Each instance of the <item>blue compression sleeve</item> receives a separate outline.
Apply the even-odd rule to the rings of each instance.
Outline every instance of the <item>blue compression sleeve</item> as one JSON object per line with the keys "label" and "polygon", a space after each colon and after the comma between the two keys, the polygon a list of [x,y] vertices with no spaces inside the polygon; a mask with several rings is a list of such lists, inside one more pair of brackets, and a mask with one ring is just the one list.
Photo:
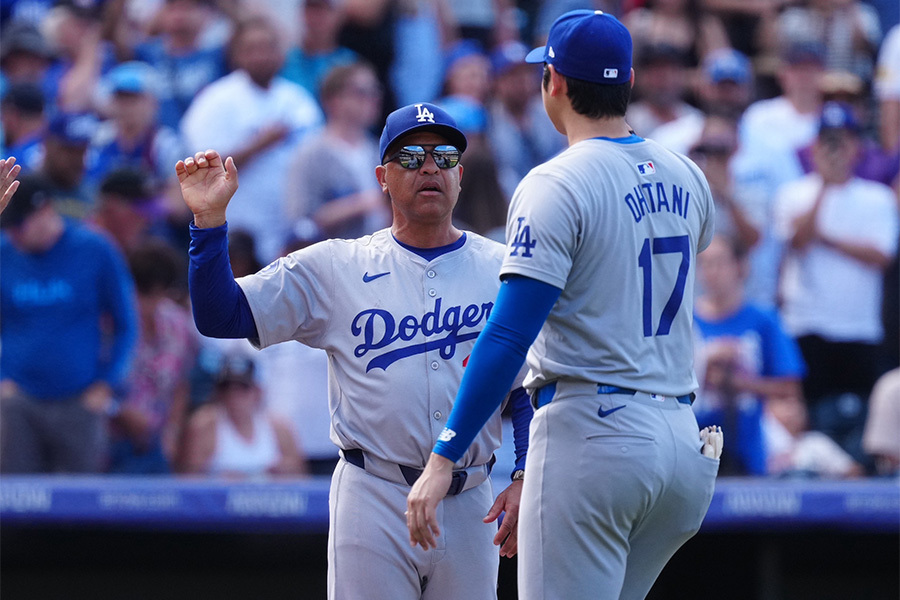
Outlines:
{"label": "blue compression sleeve", "polygon": [[215,228],[205,229],[196,228],[192,223],[190,227],[191,241],[189,251],[189,288],[194,320],[199,332],[207,337],[228,338],[258,338],[257,330],[249,304],[239,285],[235,282],[229,259],[227,241],[227,224]]}
{"label": "blue compression sleeve", "polygon": [[434,452],[454,462],[459,460],[480,430],[503,400],[523,363],[528,349],[536,337],[561,293],[560,289],[534,279],[522,276],[510,276],[504,280],[487,324],[477,339],[447,424],[434,448]]}
{"label": "blue compression sleeve", "polygon": [[530,423],[534,413],[531,403],[530,398],[524,388],[520,387],[510,392],[510,414],[513,427],[513,438],[516,457],[514,471],[525,468],[529,439]]}

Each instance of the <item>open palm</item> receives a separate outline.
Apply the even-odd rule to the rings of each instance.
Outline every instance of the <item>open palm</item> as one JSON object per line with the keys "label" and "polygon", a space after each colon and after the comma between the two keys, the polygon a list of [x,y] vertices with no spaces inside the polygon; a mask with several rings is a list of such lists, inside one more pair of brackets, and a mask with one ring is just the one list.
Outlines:
{"label": "open palm", "polygon": [[231,157],[223,161],[220,155],[215,150],[206,150],[178,162],[175,167],[185,203],[195,216],[195,224],[199,227],[221,226],[225,219],[225,209],[238,187],[237,170]]}

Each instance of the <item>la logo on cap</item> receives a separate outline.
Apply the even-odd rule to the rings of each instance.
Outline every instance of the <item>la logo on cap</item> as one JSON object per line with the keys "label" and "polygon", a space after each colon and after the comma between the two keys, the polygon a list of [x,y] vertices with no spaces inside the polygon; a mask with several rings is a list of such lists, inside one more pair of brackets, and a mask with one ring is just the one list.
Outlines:
{"label": "la logo on cap", "polygon": [[417,121],[421,123],[429,122],[434,123],[434,114],[421,104],[416,104],[417,112]]}

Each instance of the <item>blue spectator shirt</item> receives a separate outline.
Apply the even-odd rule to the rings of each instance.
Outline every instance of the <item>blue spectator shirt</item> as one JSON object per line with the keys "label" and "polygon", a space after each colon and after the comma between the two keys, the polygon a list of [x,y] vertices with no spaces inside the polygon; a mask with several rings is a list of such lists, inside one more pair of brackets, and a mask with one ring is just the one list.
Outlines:
{"label": "blue spectator shirt", "polygon": [[[737,367],[747,375],[770,377],[803,377],[805,366],[796,343],[785,331],[776,313],[746,303],[732,315],[716,320],[709,320],[695,314],[695,325],[698,335],[695,347],[697,376],[701,383],[694,409],[700,428],[710,425],[723,425],[728,417],[725,411],[724,399],[718,391],[703,388],[709,358],[724,345],[732,346],[738,356]],[[739,467],[748,475],[766,475],[767,456],[762,429],[763,399],[743,392],[735,397],[737,410],[734,417],[737,431],[730,436],[729,446],[736,449]]]}
{"label": "blue spectator shirt", "polygon": [[67,223],[65,230],[56,244],[43,254],[26,254],[15,248],[6,234],[0,234],[0,335],[3,350],[0,354],[0,379],[14,381],[26,393],[38,399],[49,400],[62,399],[79,394],[98,380],[106,381],[114,390],[123,384],[130,366],[137,338],[136,300],[132,281],[123,258],[109,240],[79,224]]}

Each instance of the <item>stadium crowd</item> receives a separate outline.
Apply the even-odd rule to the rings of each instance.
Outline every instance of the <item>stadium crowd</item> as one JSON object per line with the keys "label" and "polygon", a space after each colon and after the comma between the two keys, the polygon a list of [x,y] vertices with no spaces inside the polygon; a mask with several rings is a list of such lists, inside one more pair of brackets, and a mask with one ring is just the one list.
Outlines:
{"label": "stadium crowd", "polygon": [[253,273],[278,257],[325,238],[362,236],[389,225],[390,205],[373,175],[383,116],[404,103],[432,101],[451,113],[469,138],[463,187],[456,213],[459,226],[503,241],[507,203],[522,176],[566,146],[542,109],[539,66],[525,64],[525,53],[542,42],[555,17],[572,8],[593,8],[617,15],[634,35],[637,77],[627,119],[634,132],[692,158],[705,173],[717,205],[717,239],[700,257],[695,318],[698,422],[723,424],[727,439],[722,475],[841,478],[900,474],[900,299],[897,251],[900,232],[900,26],[892,2],[852,0],[194,0],[1,0],[0,5],[0,156],[21,165],[20,188],[0,219],[0,472],[205,473],[241,477],[330,473],[338,454],[329,437],[327,355],[295,343],[254,351],[248,341],[203,338],[193,326],[186,288],[189,214],[173,171],[176,160],[211,147],[235,158],[242,184],[229,209],[229,251],[235,276]]}

